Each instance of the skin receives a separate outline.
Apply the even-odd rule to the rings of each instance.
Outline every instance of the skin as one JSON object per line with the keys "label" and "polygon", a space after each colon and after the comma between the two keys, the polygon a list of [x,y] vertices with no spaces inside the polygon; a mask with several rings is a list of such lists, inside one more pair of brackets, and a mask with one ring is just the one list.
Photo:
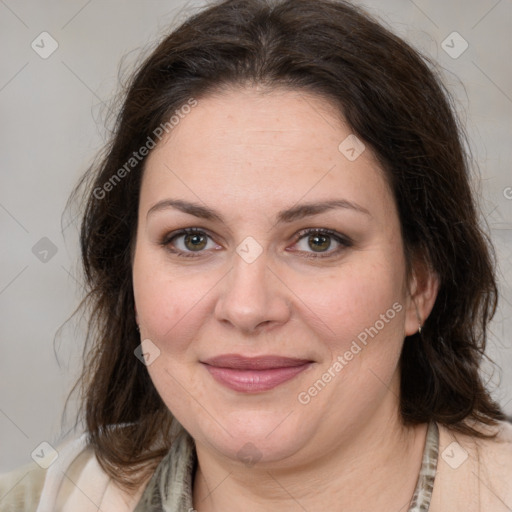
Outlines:
{"label": "skin", "polygon": [[[352,162],[337,148],[352,132],[329,101],[297,90],[229,89],[200,99],[197,105],[149,155],[141,187],[138,228],[133,263],[134,294],[141,339],[150,339],[161,353],[147,369],[163,401],[196,441],[199,466],[194,479],[194,509],[232,511],[294,510],[405,510],[416,485],[427,426],[405,427],[400,423],[398,362],[405,336],[418,331],[418,317],[425,320],[433,307],[438,287],[436,277],[417,267],[408,282],[396,206],[382,169],[368,147]],[[312,360],[314,364],[294,378],[268,391],[250,394],[233,391],[216,382],[199,361],[228,352],[252,357],[270,354]],[[308,390],[348,350],[359,334],[377,322],[397,302],[402,308],[306,405],[299,402],[298,394]],[[343,199],[362,208],[335,208],[288,222],[276,222],[278,212],[303,204]],[[214,210],[224,220],[200,218],[172,207],[150,208],[167,199],[189,201]],[[309,243],[313,237],[299,233],[306,228],[329,229],[353,240],[348,247],[329,237],[320,249]],[[206,245],[198,252],[184,235],[169,241],[169,235],[185,227],[204,230]],[[248,237],[253,237],[263,252],[249,264],[235,250]],[[254,464],[240,460],[240,449],[261,458]],[[190,258],[176,255],[172,249],[192,254]]]}

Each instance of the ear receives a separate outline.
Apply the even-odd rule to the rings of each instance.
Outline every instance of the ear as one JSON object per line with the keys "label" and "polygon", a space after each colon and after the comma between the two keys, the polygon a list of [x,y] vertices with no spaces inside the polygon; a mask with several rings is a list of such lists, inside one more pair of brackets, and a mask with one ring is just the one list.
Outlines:
{"label": "ear", "polygon": [[439,289],[439,276],[429,266],[422,262],[416,261],[413,267],[412,275],[409,284],[409,292],[406,304],[405,329],[405,335],[408,336],[412,335],[419,331],[420,326],[424,325],[433,308]]}
{"label": "ear", "polygon": [[139,321],[138,316],[136,305],[134,305],[135,320],[137,325],[139,325]]}

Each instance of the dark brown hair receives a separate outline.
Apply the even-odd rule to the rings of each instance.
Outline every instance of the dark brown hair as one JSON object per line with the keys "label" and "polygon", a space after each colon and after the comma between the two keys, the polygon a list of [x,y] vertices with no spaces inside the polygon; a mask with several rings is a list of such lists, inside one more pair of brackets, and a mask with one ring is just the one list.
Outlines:
{"label": "dark brown hair", "polygon": [[479,371],[485,348],[487,326],[496,309],[497,293],[490,242],[479,227],[461,131],[454,116],[452,102],[430,64],[407,44],[348,2],[329,0],[228,0],[203,9],[170,33],[138,68],[129,85],[111,141],[99,163],[93,166],[81,184],[87,198],[81,231],[81,249],[89,293],[85,300],[90,316],[87,358],[81,380],[84,404],[83,412],[91,443],[103,468],[117,481],[132,487],[153,468],[170,446],[169,431],[173,418],[155,389],[145,367],[133,354],[141,339],[135,327],[131,251],[136,234],[139,191],[145,158],[138,161],[113,184],[112,179],[126,163],[181,106],[226,86],[262,85],[269,88],[285,87],[321,95],[337,107],[355,134],[370,147],[381,163],[397,203],[408,267],[416,260],[428,266],[440,279],[439,293],[432,312],[421,333],[406,339],[401,358],[401,414],[405,424],[417,424],[434,420],[461,432],[481,436],[473,421],[491,425],[504,417],[498,405],[492,400]]}

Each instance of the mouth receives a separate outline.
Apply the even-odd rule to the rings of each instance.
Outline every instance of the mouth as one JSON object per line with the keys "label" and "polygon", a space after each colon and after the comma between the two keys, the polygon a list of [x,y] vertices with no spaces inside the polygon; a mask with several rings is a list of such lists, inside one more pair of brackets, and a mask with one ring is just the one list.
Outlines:
{"label": "mouth", "polygon": [[217,382],[235,391],[249,393],[255,393],[269,390],[294,378],[312,365],[313,361],[305,359],[291,358],[273,355],[256,357],[246,357],[236,354],[226,354],[205,360],[201,362]]}

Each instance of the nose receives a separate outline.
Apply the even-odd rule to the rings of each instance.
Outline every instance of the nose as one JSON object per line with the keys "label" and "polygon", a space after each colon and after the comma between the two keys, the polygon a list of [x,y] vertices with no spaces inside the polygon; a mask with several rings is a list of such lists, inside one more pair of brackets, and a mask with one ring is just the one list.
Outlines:
{"label": "nose", "polygon": [[247,262],[237,254],[234,255],[234,266],[223,281],[215,309],[215,315],[218,321],[249,334],[283,324],[290,318],[290,308],[289,291],[275,271],[270,268],[264,253],[251,263]]}

